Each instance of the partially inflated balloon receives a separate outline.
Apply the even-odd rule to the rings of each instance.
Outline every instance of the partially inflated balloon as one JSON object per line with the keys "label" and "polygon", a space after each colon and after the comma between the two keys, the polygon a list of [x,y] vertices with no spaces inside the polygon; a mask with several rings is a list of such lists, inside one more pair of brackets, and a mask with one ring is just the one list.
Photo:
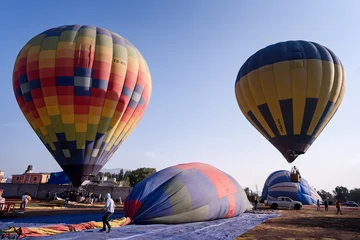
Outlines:
{"label": "partially inflated balloon", "polygon": [[270,174],[266,180],[263,188],[261,197],[262,201],[267,200],[275,200],[279,197],[288,197],[295,201],[300,201],[302,204],[307,205],[316,204],[317,200],[321,200],[321,198],[313,187],[311,187],[309,183],[302,177],[300,182],[291,182],[291,172],[284,170],[279,170]]}
{"label": "partially inflated balloon", "polygon": [[344,96],[345,88],[345,73],[340,60],[331,50],[314,42],[300,41],[288,41],[271,45],[258,51],[245,62],[238,73],[235,86],[235,92],[238,104],[242,112],[251,124],[282,153],[288,162],[293,162],[298,155],[305,153],[310,146],[319,135],[338,109]]}
{"label": "partially inflated balloon", "polygon": [[133,189],[125,201],[124,210],[125,217],[129,217],[133,223],[154,223],[169,224],[194,222],[236,217],[247,210],[252,208],[244,190],[234,178],[226,173],[208,164],[197,162],[191,162],[166,168],[144,179],[135,185]]}
{"label": "partially inflated balloon", "polygon": [[138,50],[128,41],[117,34],[104,29],[91,26],[71,25],[47,30],[31,39],[20,51],[16,60],[13,73],[13,87],[17,101],[23,113],[35,132],[65,172],[75,186],[79,186],[90,174],[97,174],[124,140],[128,137],[140,120],[149,102],[152,88],[150,73],[146,62]]}

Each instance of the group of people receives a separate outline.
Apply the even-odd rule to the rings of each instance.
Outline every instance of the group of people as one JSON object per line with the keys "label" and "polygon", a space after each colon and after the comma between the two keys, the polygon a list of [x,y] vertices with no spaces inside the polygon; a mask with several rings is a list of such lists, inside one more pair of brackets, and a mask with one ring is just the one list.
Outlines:
{"label": "group of people", "polygon": [[[336,205],[337,213],[335,214],[339,214],[339,212],[342,216],[341,208],[341,205],[339,200],[336,201]],[[329,203],[327,199],[324,201],[325,211],[329,211],[328,210]],[[320,211],[321,209],[320,205],[320,201],[318,198],[317,203],[317,211]]]}
{"label": "group of people", "polygon": [[57,197],[63,198],[65,199],[64,206],[64,208],[67,208],[69,201],[75,201],[81,203],[85,203],[92,204],[95,202],[100,202],[100,203],[105,201],[105,197],[100,193],[99,194],[88,192],[81,192],[77,191],[73,190],[75,191],[66,191],[62,193],[59,195],[55,192],[52,198],[52,195],[50,191],[46,194],[46,197],[47,201],[56,200],[59,198]]}

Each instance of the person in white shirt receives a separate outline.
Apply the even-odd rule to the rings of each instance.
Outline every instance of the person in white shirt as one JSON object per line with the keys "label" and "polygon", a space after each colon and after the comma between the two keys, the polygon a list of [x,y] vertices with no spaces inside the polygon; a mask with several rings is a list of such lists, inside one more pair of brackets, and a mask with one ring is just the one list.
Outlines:
{"label": "person in white shirt", "polygon": [[103,210],[107,211],[106,212],[102,219],[103,223],[103,228],[100,230],[101,232],[106,231],[106,225],[108,228],[108,234],[111,230],[111,227],[109,223],[109,217],[113,214],[115,209],[115,205],[113,200],[111,197],[110,193],[107,193],[105,196],[105,205],[103,209]]}
{"label": "person in white shirt", "polygon": [[22,200],[21,209],[25,209],[28,203],[31,199],[30,195],[26,192],[22,197]]}
{"label": "person in white shirt", "polygon": [[5,206],[6,208],[5,203],[5,197],[4,199],[1,195],[0,197],[0,208],[1,210],[5,210]]}

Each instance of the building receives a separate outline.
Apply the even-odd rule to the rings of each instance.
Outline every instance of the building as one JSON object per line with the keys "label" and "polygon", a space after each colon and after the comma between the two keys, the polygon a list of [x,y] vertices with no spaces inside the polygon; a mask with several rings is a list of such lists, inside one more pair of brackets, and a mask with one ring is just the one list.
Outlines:
{"label": "building", "polygon": [[50,176],[50,173],[33,173],[32,171],[32,167],[30,164],[24,174],[13,175],[11,183],[20,184],[35,184],[46,183],[48,180]]}
{"label": "building", "polygon": [[100,174],[92,181],[92,185],[93,184],[100,186],[115,187],[123,187],[125,182],[123,181],[117,181],[116,178],[110,178],[106,176],[103,175],[105,174]]}
{"label": "building", "polygon": [[[0,171],[0,182],[3,182],[3,179],[6,179],[5,176],[4,172],[2,171]],[[5,180],[5,181],[6,181],[7,180]]]}

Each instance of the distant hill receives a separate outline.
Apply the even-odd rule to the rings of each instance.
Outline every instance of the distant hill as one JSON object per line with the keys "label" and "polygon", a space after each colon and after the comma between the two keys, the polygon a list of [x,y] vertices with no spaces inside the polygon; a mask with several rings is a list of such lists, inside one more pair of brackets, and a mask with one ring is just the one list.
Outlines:
{"label": "distant hill", "polygon": [[[114,168],[112,169],[103,169],[99,172],[105,173],[106,172],[110,172],[112,174],[118,174],[122,168]],[[123,169],[124,173],[127,171],[132,171],[129,169]]]}

